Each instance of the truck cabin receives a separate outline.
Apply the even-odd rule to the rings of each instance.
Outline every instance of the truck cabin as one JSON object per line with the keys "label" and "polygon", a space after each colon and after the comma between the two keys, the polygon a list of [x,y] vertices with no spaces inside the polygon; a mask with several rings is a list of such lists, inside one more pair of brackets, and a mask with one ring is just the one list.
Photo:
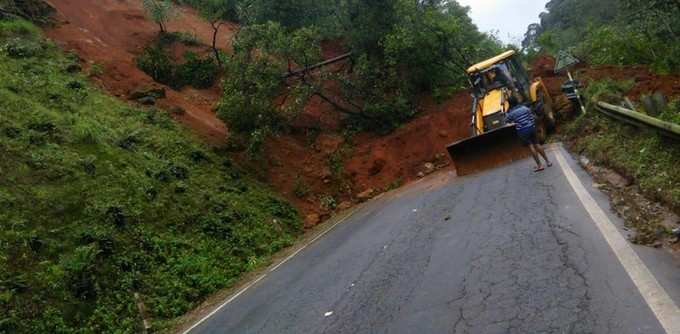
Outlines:
{"label": "truck cabin", "polygon": [[528,99],[530,83],[528,75],[515,56],[515,51],[509,51],[500,55],[470,67],[468,73],[473,95],[481,100],[487,93],[500,88],[507,88],[523,100]]}
{"label": "truck cabin", "polygon": [[504,87],[510,88],[514,86],[513,80],[509,77],[507,72],[502,67],[502,65],[496,65],[481,72],[473,73],[471,76],[471,80],[473,92],[478,98],[485,97],[486,93]]}

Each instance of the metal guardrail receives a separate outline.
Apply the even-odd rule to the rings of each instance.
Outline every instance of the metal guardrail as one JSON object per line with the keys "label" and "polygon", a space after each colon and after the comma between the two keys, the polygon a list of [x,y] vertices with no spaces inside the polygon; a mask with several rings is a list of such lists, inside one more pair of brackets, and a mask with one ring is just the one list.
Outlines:
{"label": "metal guardrail", "polygon": [[680,125],[675,124],[663,121],[653,117],[628,109],[618,106],[603,102],[597,102],[597,109],[601,112],[617,120],[637,126],[643,125],[652,128],[664,136],[673,138],[680,141]]}

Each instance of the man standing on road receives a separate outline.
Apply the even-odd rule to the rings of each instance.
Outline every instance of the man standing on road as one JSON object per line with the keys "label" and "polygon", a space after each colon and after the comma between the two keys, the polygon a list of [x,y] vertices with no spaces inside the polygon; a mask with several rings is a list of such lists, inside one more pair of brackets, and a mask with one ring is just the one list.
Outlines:
{"label": "man standing on road", "polygon": [[548,167],[552,166],[543,148],[537,140],[535,123],[536,119],[531,109],[525,105],[519,104],[517,98],[511,95],[508,99],[510,105],[510,109],[506,114],[506,123],[514,123],[518,134],[524,145],[529,147],[537,166],[533,171],[538,172],[543,171],[545,168],[541,162],[540,157],[543,157]]}

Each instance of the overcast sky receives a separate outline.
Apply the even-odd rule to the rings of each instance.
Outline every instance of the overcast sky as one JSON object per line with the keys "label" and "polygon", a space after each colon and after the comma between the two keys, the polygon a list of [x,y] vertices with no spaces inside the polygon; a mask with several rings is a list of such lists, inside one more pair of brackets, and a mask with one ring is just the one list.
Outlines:
{"label": "overcast sky", "polygon": [[523,38],[529,24],[537,22],[539,14],[544,10],[547,0],[457,0],[460,4],[471,7],[471,17],[481,31],[485,32],[494,31],[498,31],[498,36],[505,42],[519,44]]}

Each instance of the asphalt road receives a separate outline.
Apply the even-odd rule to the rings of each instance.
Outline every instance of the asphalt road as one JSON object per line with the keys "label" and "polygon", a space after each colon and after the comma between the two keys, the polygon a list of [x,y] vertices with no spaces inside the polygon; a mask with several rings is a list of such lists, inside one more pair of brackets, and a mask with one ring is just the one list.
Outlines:
{"label": "asphalt road", "polygon": [[[368,203],[331,231],[196,325],[189,333],[473,333],[667,333],[675,333],[677,306],[680,295],[680,268],[677,261],[664,251],[630,246],[671,301],[672,306],[665,305],[666,328],[649,301],[659,296],[640,285],[619,257],[621,250],[611,246],[605,233],[600,230],[559,164],[540,174],[531,173],[531,161],[525,160],[502,168],[463,178],[456,178],[449,174],[437,175]],[[615,228],[614,233],[623,233],[620,220],[611,213],[605,196],[592,187],[592,181],[565,152],[566,163]]]}

